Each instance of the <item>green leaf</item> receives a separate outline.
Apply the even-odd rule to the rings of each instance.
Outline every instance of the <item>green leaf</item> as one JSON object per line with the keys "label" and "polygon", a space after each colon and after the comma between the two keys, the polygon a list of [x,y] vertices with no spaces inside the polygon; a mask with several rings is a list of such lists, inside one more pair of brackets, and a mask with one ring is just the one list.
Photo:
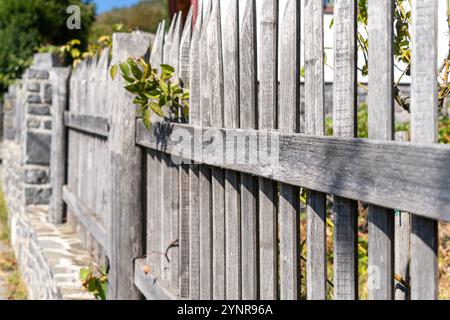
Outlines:
{"label": "green leaf", "polygon": [[86,281],[90,272],[90,270],[86,268],[81,268],[80,271],[80,278],[82,281]]}
{"label": "green leaf", "polygon": [[159,104],[155,103],[150,103],[149,106],[149,108],[159,116],[163,118],[165,117],[164,113],[162,109]]}
{"label": "green leaf", "polygon": [[120,68],[123,74],[124,75],[128,77],[130,77],[131,76],[130,69],[127,63],[121,63],[120,66]]}
{"label": "green leaf", "polygon": [[168,72],[172,73],[176,70],[171,66],[166,64],[161,64],[161,68],[162,72]]}
{"label": "green leaf", "polygon": [[150,128],[151,126],[151,113],[149,109],[144,109],[143,113],[142,114],[142,119],[144,124],[146,128]]}
{"label": "green leaf", "polygon": [[112,80],[114,80],[116,76],[118,70],[118,66],[119,65],[115,64],[111,66],[110,71],[110,75]]}
{"label": "green leaf", "polygon": [[129,58],[128,60],[128,64],[130,67],[132,73],[135,78],[140,80],[141,79],[142,79],[143,74],[141,70],[139,68],[136,63],[133,59]]}

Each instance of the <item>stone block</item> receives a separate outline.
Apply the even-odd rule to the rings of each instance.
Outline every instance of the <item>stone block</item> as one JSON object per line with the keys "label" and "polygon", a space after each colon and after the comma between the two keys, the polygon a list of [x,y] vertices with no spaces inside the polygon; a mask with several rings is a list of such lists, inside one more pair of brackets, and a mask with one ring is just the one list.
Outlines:
{"label": "stone block", "polygon": [[51,130],[52,128],[52,121],[50,120],[46,120],[44,123],[44,128],[48,130]]}
{"label": "stone block", "polygon": [[31,92],[38,92],[36,93],[40,92],[40,83],[36,82],[28,82],[27,86],[27,90]]}
{"label": "stone block", "polygon": [[49,79],[49,72],[45,70],[39,70],[30,68],[26,71],[25,78],[28,79],[46,80]]}
{"label": "stone block", "polygon": [[44,87],[44,103],[52,104],[52,85],[50,84],[46,84]]}
{"label": "stone block", "polygon": [[50,188],[25,187],[25,204],[28,205],[46,205],[50,203],[51,192]]}
{"label": "stone block", "polygon": [[41,105],[31,104],[33,105],[28,105],[28,108],[27,113],[33,115],[49,115],[51,114],[50,107],[45,105]]}
{"label": "stone block", "polygon": [[30,184],[45,184],[49,183],[49,177],[47,171],[42,169],[26,169],[25,172],[25,183]]}
{"label": "stone block", "polygon": [[30,164],[45,165],[49,165],[50,161],[51,140],[51,136],[50,134],[35,132],[27,132],[26,136],[25,157],[25,163]]}
{"label": "stone block", "polygon": [[61,61],[58,57],[57,55],[50,53],[36,53],[35,55],[34,53],[34,58],[32,68],[39,69],[49,69],[53,67],[61,66]]}
{"label": "stone block", "polygon": [[28,94],[27,101],[29,103],[38,104],[42,102],[42,100],[40,96],[41,95],[35,94],[30,94],[29,96]]}
{"label": "stone block", "polygon": [[41,123],[42,122],[38,119],[34,118],[31,118],[27,120],[27,128],[34,129],[36,129],[40,127]]}

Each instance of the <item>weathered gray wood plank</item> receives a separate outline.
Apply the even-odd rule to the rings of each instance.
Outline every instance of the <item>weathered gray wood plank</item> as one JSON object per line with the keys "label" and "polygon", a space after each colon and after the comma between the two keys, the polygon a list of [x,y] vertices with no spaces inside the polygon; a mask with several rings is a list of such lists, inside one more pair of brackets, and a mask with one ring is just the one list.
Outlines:
{"label": "weathered gray wood plank", "polygon": [[75,129],[79,131],[87,133],[96,135],[107,138],[109,136],[110,126],[108,118],[99,116],[95,116],[86,114],[76,114],[67,110],[64,115],[64,123],[68,128]]}
{"label": "weathered gray wood plank", "polygon": [[[305,6],[305,122],[305,133],[311,135],[324,135],[324,53],[323,8],[322,3],[315,1],[306,1]],[[307,190],[307,235],[306,239],[307,243],[307,300],[325,300],[327,296],[326,242],[326,195],[312,190]]]}
{"label": "weathered gray wood plank", "polygon": [[62,188],[66,181],[67,139],[66,129],[64,125],[64,113],[68,106],[69,92],[69,87],[68,82],[71,72],[70,68],[53,68],[52,73],[52,86],[53,90],[52,105],[52,133],[51,156],[51,161],[50,172],[52,192],[51,205],[49,212],[49,220],[54,223],[63,223],[65,216],[65,212],[64,203],[62,197]]}
{"label": "weathered gray wood plank", "polygon": [[[209,63],[208,65],[210,92],[210,98],[209,98],[211,110],[210,117],[211,126],[216,127],[223,127],[224,123],[224,102],[222,40],[220,4],[218,0],[213,0],[212,9],[206,31],[207,33],[207,54]],[[225,179],[225,172],[219,168],[212,168],[212,223],[213,271],[213,299],[221,300],[225,299]]]}
{"label": "weathered gray wood plank", "polygon": [[[206,166],[200,166],[200,184],[199,188],[200,196],[200,227],[200,299],[204,300],[208,300],[212,299],[212,244],[212,216],[211,169]],[[207,28],[211,12],[211,1],[208,1],[206,6],[204,6],[205,23],[203,24],[202,33],[200,41],[200,82],[201,86],[200,95],[200,108],[201,124],[204,126],[210,126],[210,107],[209,103],[210,99],[209,66],[209,62],[207,52]]]}
{"label": "weathered gray wood plank", "polygon": [[[278,29],[278,0],[263,0],[261,4],[261,14],[258,65],[260,85],[259,90],[258,119],[258,129],[263,130],[270,130],[276,128],[276,118],[278,95],[278,72],[277,68],[278,56]],[[270,180],[259,178],[259,230],[260,234],[259,241],[260,272],[261,276],[260,281],[260,298],[266,300],[277,299],[277,235],[276,194],[274,182]]]}
{"label": "weathered gray wood plank", "polygon": [[[394,271],[396,276],[394,290],[395,300],[406,300],[410,299],[410,247],[411,221],[410,214],[406,212],[397,212],[395,215],[395,229],[394,233],[395,237],[394,242]],[[407,132],[396,132],[395,137],[395,141],[408,141]],[[399,276],[402,280],[398,279]]]}
{"label": "weathered gray wood plank", "polygon": [[[438,130],[437,111],[438,107],[437,98],[437,67],[438,0],[427,0],[421,1],[413,0],[412,5],[412,36],[411,41],[412,63],[411,68],[412,72],[411,95],[411,142],[436,143]],[[421,300],[438,299],[438,262],[437,258],[438,246],[438,225],[436,221],[412,215],[411,222],[411,284],[411,300]],[[427,205],[431,205],[432,199],[424,199]],[[420,214],[420,212],[413,210],[410,212]]]}
{"label": "weathered gray wood plank", "polygon": [[[161,154],[155,152],[147,154],[147,227],[147,263],[152,273],[156,278],[161,277],[161,261],[162,257],[158,253],[160,248],[161,236],[161,221],[160,208],[161,198],[160,194],[161,190],[161,178],[160,174],[161,166]],[[150,62],[153,68],[159,68],[159,65],[163,63],[163,52],[165,36],[165,20],[160,24],[159,31],[156,37],[153,46]]]}
{"label": "weathered gray wood plank", "polygon": [[[394,2],[372,1],[368,3],[368,18],[370,22],[368,26],[369,38],[369,74],[370,78],[368,96],[368,127],[370,139],[392,140],[394,136],[394,117],[393,80],[394,67],[393,60],[393,18]],[[394,246],[394,215],[392,210],[376,206],[370,205],[368,209],[368,230],[369,234],[368,253],[369,259],[368,266],[369,270],[368,289],[369,299],[376,300],[391,300],[393,296]]]}
{"label": "weathered gray wood plank", "polygon": [[[257,263],[258,259],[258,242],[257,203],[258,190],[256,178],[246,174],[241,174],[241,265],[243,277],[242,278],[242,299],[246,300],[257,299],[259,295],[258,282],[259,267]],[[256,129],[257,83],[256,24],[256,0],[247,0],[245,4],[242,23],[241,24],[239,53],[240,77],[239,81],[240,87],[240,127],[244,129]]]}
{"label": "weathered gray wood plank", "polygon": [[[227,300],[237,300],[241,299],[241,280],[242,276],[241,271],[240,248],[240,205],[238,173],[231,171],[225,171],[225,256],[226,292],[225,296]],[[224,126],[231,128],[239,128],[239,5],[237,0],[230,0],[226,9],[225,24],[222,32],[223,36],[223,56],[224,90]]]}
{"label": "weathered gray wood plank", "polygon": [[[200,298],[200,228],[199,212],[200,210],[199,172],[199,168],[196,164],[191,164],[189,174],[189,230],[190,234],[189,261],[189,295],[190,299],[197,300]],[[189,87],[190,91],[189,114],[189,123],[195,125],[201,125],[200,108],[200,56],[199,58],[201,32],[203,23],[202,2],[200,2],[194,28],[192,35],[192,41],[189,56]]]}
{"label": "weathered gray wood plank", "polygon": [[156,278],[150,273],[144,271],[148,267],[146,259],[135,259],[133,263],[134,265],[134,284],[145,297],[148,300],[180,300],[180,298],[174,291],[167,288]]}
{"label": "weathered gray wood plank", "polygon": [[[356,133],[356,110],[357,106],[356,95],[356,64],[357,56],[356,35],[357,31],[356,26],[357,0],[342,0],[335,3],[334,21],[335,35],[334,50],[335,48],[333,100],[333,127],[335,136],[348,137],[354,137]],[[357,245],[357,203],[351,200],[334,197],[334,222],[335,226],[334,233],[334,300],[354,300],[358,298]]]}
{"label": "weathered gray wood plank", "polygon": [[[288,0],[286,4],[282,18],[280,33],[280,101],[278,113],[278,127],[281,132],[298,132],[299,128],[300,86],[300,11],[301,3],[295,0]],[[279,208],[278,219],[279,233],[280,299],[285,300],[294,300],[298,299],[300,292],[300,261],[299,257],[300,225],[299,198],[299,188],[294,186],[284,184],[280,184]]]}
{"label": "weathered gray wood plank", "polygon": [[[304,187],[309,189],[375,204],[381,206],[411,212],[419,212],[419,215],[443,221],[450,221],[450,210],[446,204],[450,201],[450,195],[439,190],[446,185],[450,176],[445,163],[450,160],[450,147],[443,145],[414,144],[390,141],[381,141],[340,137],[316,136],[307,136],[303,134],[288,134],[266,133],[271,141],[279,141],[280,154],[279,163],[271,165],[240,162],[231,163],[216,159],[212,151],[220,145],[220,141],[205,140],[197,154],[193,154],[191,147],[186,141],[192,141],[194,126],[173,123],[171,133],[159,133],[147,130],[142,124],[138,123],[135,143],[144,147],[160,150],[210,165],[268,178],[285,183]],[[195,127],[209,136],[215,131],[214,135],[225,136],[240,142],[250,138],[257,140],[261,134],[254,130],[207,128]],[[171,140],[171,135],[186,138],[183,143]],[[239,147],[236,154],[241,158],[246,151],[244,147]],[[251,151],[258,153],[256,145]],[[426,198],[430,203],[423,203]],[[183,148],[190,149],[183,152]]]}
{"label": "weathered gray wood plank", "polygon": [[[112,246],[110,258],[110,266],[108,295],[112,299],[139,299],[141,295],[133,284],[133,266],[130,262],[135,258],[143,256],[142,207],[143,199],[141,170],[143,161],[142,150],[135,145],[135,108],[129,108],[132,104],[130,95],[123,90],[123,82],[119,77],[115,80],[110,82],[110,90],[115,95],[111,102],[111,130],[109,143],[111,167],[111,211],[112,223],[110,233]],[[124,60],[131,56],[144,56],[148,53],[151,35],[140,32],[134,32],[130,34],[117,33],[113,35],[113,64]]]}

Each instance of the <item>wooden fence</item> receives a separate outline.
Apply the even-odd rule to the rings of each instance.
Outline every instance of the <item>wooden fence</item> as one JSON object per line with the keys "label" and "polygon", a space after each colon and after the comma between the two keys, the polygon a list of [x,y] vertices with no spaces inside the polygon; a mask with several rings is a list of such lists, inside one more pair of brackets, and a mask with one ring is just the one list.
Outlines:
{"label": "wooden fence", "polygon": [[[69,219],[79,230],[88,247],[110,263],[110,298],[138,298],[141,293],[149,299],[300,299],[327,299],[327,290],[332,284],[334,299],[358,299],[358,201],[369,204],[368,291],[369,299],[436,299],[438,295],[437,221],[450,221],[450,193],[446,190],[450,176],[450,147],[437,144],[437,0],[414,0],[412,9],[413,33],[412,37],[411,142],[394,141],[393,96],[393,7],[390,1],[369,0],[370,76],[368,103],[369,117],[369,139],[356,139],[356,10],[357,0],[336,0],[334,11],[335,30],[333,136],[324,136],[324,79],[323,14],[322,1],[286,1],[286,8],[278,8],[278,0],[262,0],[259,23],[256,18],[256,0],[249,0],[239,6],[237,0],[226,1],[226,16],[221,16],[220,1],[204,3],[194,27],[191,12],[185,22],[175,16],[167,34],[164,22],[160,25],[148,58],[155,68],[162,63],[173,65],[177,73],[174,79],[190,90],[190,123],[180,123],[154,118],[151,131],[135,115],[135,110],[121,80],[109,80],[109,52],[105,51],[100,58],[84,62],[72,72],[69,88],[69,109],[60,120],[62,133],[67,126],[67,184],[62,189],[62,198],[67,205]],[[150,36],[140,33],[113,35],[112,63],[147,54]],[[306,189],[306,263],[300,263],[300,188]],[[331,202],[333,222],[333,282],[327,281],[327,207]],[[300,46],[305,52],[305,132],[300,133]],[[306,293],[301,291],[300,265],[306,266]],[[300,27],[305,28],[305,42],[300,41]],[[64,151],[65,135],[60,133],[61,145]],[[183,159],[183,164],[174,163],[174,159]],[[266,162],[260,154],[270,155]],[[302,9],[306,21],[300,21]],[[240,20],[239,9],[244,10]]]}

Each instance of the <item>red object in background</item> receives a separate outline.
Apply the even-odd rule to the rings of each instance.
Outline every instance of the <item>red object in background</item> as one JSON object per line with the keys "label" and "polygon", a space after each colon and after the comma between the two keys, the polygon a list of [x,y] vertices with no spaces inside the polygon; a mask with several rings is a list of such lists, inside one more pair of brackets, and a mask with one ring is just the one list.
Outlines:
{"label": "red object in background", "polygon": [[[191,5],[194,6],[194,17],[198,16],[197,15],[198,7],[198,0],[169,0],[169,13],[171,18],[173,17],[176,12],[182,11],[184,19],[185,19],[189,11]],[[195,25],[195,18],[193,22]]]}

